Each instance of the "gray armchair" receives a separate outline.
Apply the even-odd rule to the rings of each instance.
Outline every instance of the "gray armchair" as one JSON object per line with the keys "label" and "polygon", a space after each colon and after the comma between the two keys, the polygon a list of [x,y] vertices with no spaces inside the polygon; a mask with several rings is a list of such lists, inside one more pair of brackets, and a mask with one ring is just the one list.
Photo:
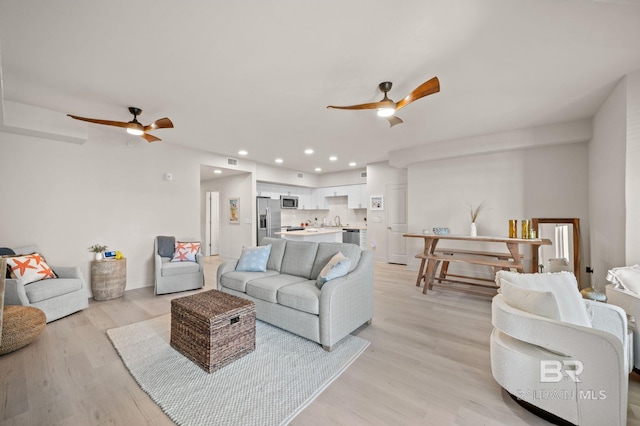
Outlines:
{"label": "gray armchair", "polygon": [[[200,250],[196,255],[196,262],[171,262],[173,254],[164,247],[168,237],[156,237],[154,245],[155,273],[155,294],[162,294],[178,292],[196,289],[204,287],[204,273],[203,256]],[[195,242],[199,240],[193,238],[179,238],[178,240],[184,242]],[[159,245],[159,238],[162,240]]]}
{"label": "gray armchair", "polygon": [[[26,284],[20,284],[14,279],[6,279],[5,286],[4,299],[4,305],[16,305],[31,306],[41,310],[45,313],[47,323],[84,309],[88,307],[88,287],[83,277],[79,267],[62,267],[49,265],[58,278],[49,279]],[[24,255],[36,252],[41,253],[37,245],[32,245],[13,249],[17,255]]]}

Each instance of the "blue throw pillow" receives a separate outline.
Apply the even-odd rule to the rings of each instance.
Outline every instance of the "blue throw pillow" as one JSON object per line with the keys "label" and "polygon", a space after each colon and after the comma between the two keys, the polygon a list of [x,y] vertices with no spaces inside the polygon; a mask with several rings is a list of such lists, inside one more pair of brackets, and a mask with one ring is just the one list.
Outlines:
{"label": "blue throw pillow", "polygon": [[272,243],[265,246],[253,247],[243,247],[242,254],[235,269],[236,271],[253,272],[265,272],[271,249]]}
{"label": "blue throw pillow", "polygon": [[343,255],[340,251],[332,257],[328,263],[324,266],[319,275],[316,281],[316,284],[318,288],[322,289],[322,287],[327,281],[344,276],[350,271],[351,264],[351,260]]}

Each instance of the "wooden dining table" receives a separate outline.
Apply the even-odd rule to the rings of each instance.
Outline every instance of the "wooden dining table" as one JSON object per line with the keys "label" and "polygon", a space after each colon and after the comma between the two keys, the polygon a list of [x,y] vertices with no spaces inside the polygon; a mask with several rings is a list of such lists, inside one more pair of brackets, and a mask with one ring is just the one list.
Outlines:
{"label": "wooden dining table", "polygon": [[[427,293],[428,289],[432,289],[435,280],[441,281],[461,282],[465,284],[482,285],[474,282],[450,280],[446,276],[449,263],[454,262],[488,266],[493,268],[494,272],[498,270],[509,270],[514,269],[520,273],[525,273],[520,246],[531,246],[533,250],[538,250],[539,246],[552,244],[551,240],[538,238],[532,239],[510,238],[504,237],[484,236],[439,235],[433,234],[407,234],[402,235],[407,238],[422,238],[424,242],[423,252],[416,255],[421,261],[415,286],[420,286],[424,279],[424,286],[423,293]],[[497,252],[483,250],[477,246],[483,243],[500,243],[506,245],[507,252]],[[464,242],[465,248],[438,249],[438,244],[441,240],[448,241],[457,241]],[[436,271],[440,263],[442,263],[442,270],[440,276],[436,278]],[[532,259],[531,272],[536,272],[538,267]],[[476,280],[493,281],[479,278]],[[496,287],[493,283],[490,287]]]}

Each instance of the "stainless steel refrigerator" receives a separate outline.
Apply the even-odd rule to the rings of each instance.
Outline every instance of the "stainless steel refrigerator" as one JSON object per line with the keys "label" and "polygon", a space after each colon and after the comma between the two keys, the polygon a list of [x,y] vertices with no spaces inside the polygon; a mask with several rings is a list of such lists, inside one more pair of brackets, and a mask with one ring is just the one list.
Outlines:
{"label": "stainless steel refrigerator", "polygon": [[281,231],[281,213],[280,200],[267,197],[257,197],[257,242],[259,245],[263,237],[280,237],[274,233]]}

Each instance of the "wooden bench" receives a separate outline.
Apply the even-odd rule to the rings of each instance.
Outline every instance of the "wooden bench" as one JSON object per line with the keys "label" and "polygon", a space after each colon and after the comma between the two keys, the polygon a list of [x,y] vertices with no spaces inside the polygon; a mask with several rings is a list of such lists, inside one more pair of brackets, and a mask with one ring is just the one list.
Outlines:
{"label": "wooden bench", "polygon": [[[525,272],[520,251],[520,246],[529,246],[534,251],[543,245],[551,245],[551,240],[538,238],[534,239],[511,238],[496,236],[437,235],[433,234],[408,234],[402,236],[408,238],[418,238],[423,240],[424,246],[423,252],[416,257],[421,259],[416,282],[416,286],[420,286],[422,280],[426,281],[422,292],[426,294],[436,278],[435,273],[440,263],[446,264],[444,278],[439,276],[438,280],[448,280],[447,276],[452,277],[447,270],[449,262],[458,262],[489,266],[495,269],[515,269],[520,272]],[[491,244],[498,243],[505,244],[509,254],[492,252],[437,248],[439,241],[450,241],[463,242],[468,245],[479,244]],[[483,281],[484,286],[488,286],[485,282],[492,281],[485,278],[473,281]],[[536,272],[538,265],[532,262],[531,270]],[[496,288],[492,283],[491,287]]]}
{"label": "wooden bench", "polygon": [[[503,269],[508,270],[514,268],[520,272],[523,272],[521,262],[520,265],[513,262],[513,257],[510,253],[457,249],[449,249],[444,248],[435,250],[433,255],[425,255],[420,253],[415,256],[423,261],[434,260],[438,264],[442,262],[439,276],[435,279],[440,283],[447,282],[460,283],[495,288],[494,279],[483,278],[449,273],[448,270],[450,262],[454,262],[481,265],[492,267],[494,272]],[[520,259],[524,258],[524,254],[519,254]],[[422,278],[427,281],[426,274]],[[420,281],[416,284],[420,286]]]}

